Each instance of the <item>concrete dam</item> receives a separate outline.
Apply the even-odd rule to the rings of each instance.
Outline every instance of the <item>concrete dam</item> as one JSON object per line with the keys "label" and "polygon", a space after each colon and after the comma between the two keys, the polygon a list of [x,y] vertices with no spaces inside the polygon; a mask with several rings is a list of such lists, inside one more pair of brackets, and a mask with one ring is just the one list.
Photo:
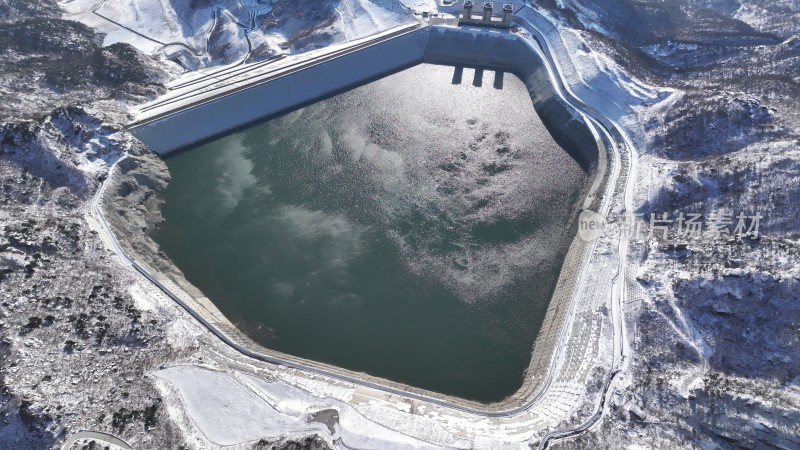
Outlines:
{"label": "concrete dam", "polygon": [[586,143],[594,141],[590,131],[580,120],[578,115],[560,100],[551,83],[544,63],[528,42],[513,32],[485,32],[476,28],[432,26],[417,23],[387,31],[378,35],[330,48],[324,51],[260,63],[242,65],[199,74],[193,79],[183,79],[166,95],[140,108],[135,121],[128,126],[132,133],[156,152],[163,156],[259,121],[276,116],[315,101],[421,63],[428,63],[461,67],[476,67],[513,73],[527,85],[534,107],[557,142],[587,170],[597,161],[597,147],[587,148]]}
{"label": "concrete dam", "polygon": [[[534,39],[515,30],[429,25],[414,23],[359,40],[296,56],[280,57],[264,62],[241,64],[188,74],[175,82],[167,94],[139,108],[128,130],[161,156],[169,156],[238,131],[421,64],[431,64],[454,67],[453,83],[463,68],[475,69],[475,86],[479,86],[478,72],[495,71],[496,81],[504,73],[512,74],[524,83],[535,111],[552,137],[595,181],[579,204],[586,208],[600,201],[597,195],[605,181],[606,149],[595,124],[583,122],[587,118],[562,96],[564,89],[554,85],[552,74]],[[445,394],[355,372],[312,359],[299,358],[267,348],[253,341],[229,321],[201,291],[183,281],[162,281],[160,273],[157,278],[184,303],[192,314],[208,322],[206,326],[243,353],[254,358],[286,364],[287,360],[298,367],[361,383],[372,383],[384,390],[397,390],[450,406],[457,405],[474,410],[484,410],[487,405],[457,395]],[[491,401],[491,410],[504,411],[511,407],[522,409],[518,403],[532,401],[546,386],[556,347],[561,340],[577,281],[577,273],[588,249],[584,242],[569,237],[566,243],[572,242],[565,257],[543,326],[538,333],[523,386],[514,394],[499,402]],[[524,128],[526,122],[520,119],[519,127]]]}

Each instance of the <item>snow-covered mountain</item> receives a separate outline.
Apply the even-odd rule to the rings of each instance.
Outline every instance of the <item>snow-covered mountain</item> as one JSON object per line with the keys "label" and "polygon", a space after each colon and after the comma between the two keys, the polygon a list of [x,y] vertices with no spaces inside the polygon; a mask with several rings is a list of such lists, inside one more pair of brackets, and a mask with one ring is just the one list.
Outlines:
{"label": "snow-covered mountain", "polygon": [[414,20],[412,13],[397,0],[117,0],[107,0],[99,5],[91,0],[71,0],[63,4],[72,19],[83,22],[106,33],[104,45],[122,41],[130,43],[148,53],[161,53],[188,69],[193,69],[243,60],[252,61],[264,60],[282,53],[298,53],[367,36]]}

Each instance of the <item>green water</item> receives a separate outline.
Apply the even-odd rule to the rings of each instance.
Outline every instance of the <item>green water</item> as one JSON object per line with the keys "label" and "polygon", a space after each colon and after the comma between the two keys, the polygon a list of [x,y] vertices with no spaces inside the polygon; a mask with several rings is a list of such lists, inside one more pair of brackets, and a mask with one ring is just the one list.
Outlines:
{"label": "green water", "polygon": [[268,348],[444,393],[485,402],[500,400],[518,389],[553,289],[570,235],[567,224],[588,176],[550,137],[534,110],[524,84],[513,75],[484,72],[482,80],[467,68],[461,75],[450,66],[420,65],[167,159],[173,180],[163,194],[165,223],[156,237],[163,250],[196,286],[252,338]]}

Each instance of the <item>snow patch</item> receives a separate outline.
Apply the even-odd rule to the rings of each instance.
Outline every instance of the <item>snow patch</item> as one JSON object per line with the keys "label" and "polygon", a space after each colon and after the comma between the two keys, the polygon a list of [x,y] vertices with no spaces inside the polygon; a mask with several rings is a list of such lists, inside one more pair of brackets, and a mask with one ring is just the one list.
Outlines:
{"label": "snow patch", "polygon": [[142,288],[139,284],[135,284],[129,288],[129,292],[135,303],[137,309],[144,311],[152,311],[158,308],[157,303],[144,292]]}
{"label": "snow patch", "polygon": [[[430,449],[443,448],[389,429],[368,419],[352,407],[338,400],[314,397],[307,392],[280,381],[270,381],[237,372],[222,372],[198,366],[174,366],[151,373],[156,377],[169,382],[177,389],[183,401],[188,415],[203,435],[212,443],[218,445],[235,445],[263,438],[275,438],[289,434],[317,434],[335,448],[384,449]],[[337,416],[325,422],[315,419],[315,413],[334,410]]]}

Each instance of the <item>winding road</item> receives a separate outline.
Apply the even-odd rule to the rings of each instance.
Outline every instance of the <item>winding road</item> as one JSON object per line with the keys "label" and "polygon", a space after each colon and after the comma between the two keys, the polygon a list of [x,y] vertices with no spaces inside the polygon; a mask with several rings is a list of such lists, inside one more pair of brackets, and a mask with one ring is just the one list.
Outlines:
{"label": "winding road", "polygon": [[110,434],[102,432],[87,430],[81,430],[70,435],[61,447],[61,450],[70,450],[74,444],[81,440],[91,440],[108,444],[112,448],[117,448],[125,450],[133,450],[133,448],[120,438]]}
{"label": "winding road", "polygon": [[[577,426],[567,429],[551,431],[544,436],[539,443],[538,450],[543,450],[553,441],[576,437],[599,423],[603,416],[614,392],[612,388],[615,380],[621,371],[630,351],[627,345],[627,333],[622,308],[627,296],[625,274],[627,263],[629,236],[625,233],[620,233],[620,240],[617,247],[618,266],[613,280],[612,289],[611,312],[613,328],[613,358],[610,375],[604,384],[601,398],[594,414],[588,419]],[[619,159],[623,151],[628,159],[627,172],[625,176],[623,203],[626,212],[633,210],[633,182],[636,166],[636,152],[631,140],[625,133],[623,128],[596,109],[579,99],[566,82],[559,66],[551,51],[550,45],[543,32],[529,21],[518,16],[514,19],[533,35],[542,50],[541,56],[546,60],[551,79],[556,85],[561,97],[577,110],[587,114],[592,122],[599,125],[611,143],[616,158],[613,170],[618,173],[620,163]],[[608,209],[600,212],[603,217],[607,217]],[[558,76],[551,73],[554,68]]]}

